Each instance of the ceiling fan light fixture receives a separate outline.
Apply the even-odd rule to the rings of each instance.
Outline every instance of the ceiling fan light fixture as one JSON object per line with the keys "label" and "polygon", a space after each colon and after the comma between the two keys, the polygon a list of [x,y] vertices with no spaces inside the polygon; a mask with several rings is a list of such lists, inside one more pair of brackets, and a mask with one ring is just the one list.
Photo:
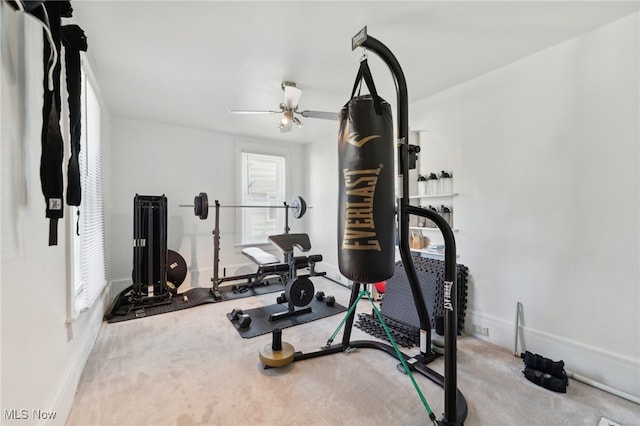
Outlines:
{"label": "ceiling fan light fixture", "polygon": [[284,92],[284,102],[279,103],[279,111],[273,110],[229,110],[230,113],[239,114],[281,114],[281,119],[278,123],[278,127],[282,133],[288,132],[292,130],[294,124],[299,128],[303,127],[304,123],[299,120],[295,115],[300,115],[304,117],[317,118],[336,121],[338,114],[334,112],[310,111],[306,110],[298,111],[298,103],[301,96],[302,90],[296,87],[296,83],[289,81],[283,81],[280,86]]}
{"label": "ceiling fan light fixture", "polygon": [[291,110],[284,110],[284,115],[280,122],[278,126],[281,129],[290,124],[291,120],[292,121],[298,120],[293,116],[293,114]]}

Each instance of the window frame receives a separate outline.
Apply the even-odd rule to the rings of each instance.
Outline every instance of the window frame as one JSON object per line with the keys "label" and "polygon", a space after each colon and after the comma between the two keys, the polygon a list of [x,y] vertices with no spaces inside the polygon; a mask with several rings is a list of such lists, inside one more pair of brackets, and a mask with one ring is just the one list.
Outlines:
{"label": "window frame", "polygon": [[[235,193],[236,201],[236,205],[242,205],[243,199],[243,174],[242,154],[246,153],[262,155],[282,157],[284,159],[283,184],[283,195],[284,199],[279,201],[281,204],[289,198],[291,169],[290,165],[291,157],[290,150],[286,147],[269,144],[265,142],[256,142],[244,140],[235,140],[236,180],[236,188]],[[270,244],[266,238],[264,242],[247,242],[244,237],[243,208],[238,208],[235,213],[236,243],[236,247],[259,246],[269,246]],[[278,233],[282,232],[285,226],[284,215],[284,209],[274,209],[279,218],[276,229]]]}

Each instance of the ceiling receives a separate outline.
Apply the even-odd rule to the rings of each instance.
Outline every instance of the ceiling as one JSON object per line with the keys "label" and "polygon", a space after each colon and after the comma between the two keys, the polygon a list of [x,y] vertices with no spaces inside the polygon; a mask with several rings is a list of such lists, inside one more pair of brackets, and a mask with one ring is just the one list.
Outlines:
{"label": "ceiling", "polygon": [[[366,24],[369,34],[385,44],[396,56],[406,76],[410,103],[424,98],[637,11],[640,2],[587,1],[531,2],[439,1],[354,1],[225,2],[221,1],[72,1],[75,21],[86,31],[89,47],[88,54],[104,100],[113,115],[240,135],[253,139],[281,140],[306,143],[336,131],[336,122],[302,117],[305,126],[283,134],[278,130],[279,115],[231,115],[228,109],[277,110],[283,99],[282,80],[294,81],[303,92],[299,105],[301,110],[338,111],[348,99],[362,51],[351,52],[351,38]],[[393,78],[379,57],[371,52],[369,61],[379,94],[393,104],[396,99]]]}

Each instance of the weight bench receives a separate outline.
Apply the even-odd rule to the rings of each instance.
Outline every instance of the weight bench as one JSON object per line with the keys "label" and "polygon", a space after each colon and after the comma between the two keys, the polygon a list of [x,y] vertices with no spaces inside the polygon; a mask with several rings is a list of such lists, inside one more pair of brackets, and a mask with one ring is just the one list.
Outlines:
{"label": "weight bench", "polygon": [[[288,279],[285,287],[285,291],[281,296],[277,298],[277,303],[288,303],[287,310],[269,315],[269,321],[274,321],[280,319],[311,312],[311,307],[307,306],[313,299],[314,295],[314,288],[313,284],[309,278],[311,276],[322,276],[326,274],[325,272],[319,273],[315,271],[315,263],[322,260],[322,255],[300,256],[294,256],[294,249],[297,248],[304,252],[308,252],[311,248],[311,246],[308,234],[282,234],[269,236],[269,241],[281,250],[284,254],[285,260],[284,264],[266,266],[263,268],[284,268],[285,266],[288,271]],[[309,274],[298,276],[296,271],[307,266],[310,270]],[[302,309],[295,309],[299,307]]]}
{"label": "weight bench", "polygon": [[[269,274],[271,273],[276,274],[289,271],[290,267],[289,263],[282,263],[279,258],[257,247],[243,248],[242,253],[258,265],[257,275]],[[310,256],[298,256],[293,258],[294,260],[296,269],[309,268],[311,276],[324,275],[327,273],[319,273],[315,272],[315,263],[322,261],[323,259],[322,255],[312,255]],[[287,254],[287,251],[285,251],[285,258]]]}
{"label": "weight bench", "polygon": [[[327,272],[315,272],[315,263],[323,260],[322,255],[301,256],[293,257],[293,248],[281,241],[283,239],[275,237],[282,245],[274,244],[284,251],[285,262],[283,262],[277,257],[257,247],[246,247],[241,252],[259,266],[256,272],[242,275],[230,276],[225,276],[218,278],[212,278],[213,286],[211,292],[216,300],[222,300],[222,296],[218,289],[220,284],[224,282],[246,280],[244,284],[237,284],[233,285],[233,293],[243,292],[252,287],[265,281],[265,286],[269,283],[264,279],[270,276],[278,276],[280,281],[285,285],[290,280],[292,264],[296,270],[304,268],[309,268],[310,272],[308,276],[324,276]],[[310,250],[310,245],[308,235],[304,234],[282,234],[283,237],[290,235],[303,235],[306,237],[303,246]],[[284,238],[285,242],[290,239]],[[297,241],[295,237],[292,241]],[[214,277],[218,274],[214,272]],[[296,276],[294,272],[293,277]]]}

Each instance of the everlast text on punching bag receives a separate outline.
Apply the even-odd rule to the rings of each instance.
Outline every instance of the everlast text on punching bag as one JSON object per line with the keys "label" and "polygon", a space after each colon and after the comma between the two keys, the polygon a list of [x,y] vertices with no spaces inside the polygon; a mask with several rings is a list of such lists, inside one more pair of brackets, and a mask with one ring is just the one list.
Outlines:
{"label": "everlast text on punching bag", "polygon": [[[369,283],[382,281],[392,276],[394,271],[395,207],[393,153],[393,121],[390,105],[377,95],[367,61],[362,60],[350,100],[340,111],[338,140],[339,158],[338,244],[339,269],[344,276],[353,281],[363,283]],[[360,96],[354,96],[363,78],[372,94]]]}

